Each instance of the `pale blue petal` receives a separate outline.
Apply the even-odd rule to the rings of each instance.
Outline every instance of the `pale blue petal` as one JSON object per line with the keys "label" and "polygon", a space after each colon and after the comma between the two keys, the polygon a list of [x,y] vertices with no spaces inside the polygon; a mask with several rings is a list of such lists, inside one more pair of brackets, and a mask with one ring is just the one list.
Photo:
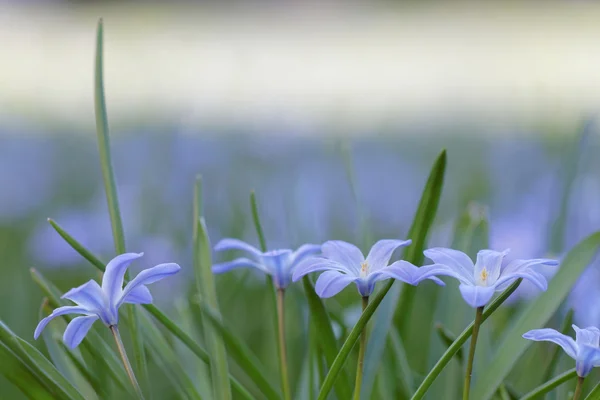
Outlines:
{"label": "pale blue petal", "polygon": [[476,308],[485,306],[492,298],[495,292],[495,287],[491,286],[491,287],[472,285],[461,284],[459,288],[463,298],[471,307]]}
{"label": "pale blue petal", "polygon": [[361,268],[361,263],[365,261],[364,256],[358,248],[352,244],[343,241],[336,240],[325,242],[322,246],[322,253],[325,258],[332,260],[344,266],[351,271],[357,276],[359,275]]}
{"label": "pale blue petal", "polygon": [[126,297],[123,299],[122,303],[137,304],[150,304],[153,302],[153,298],[148,288],[144,285],[140,285],[135,288],[128,293]]}
{"label": "pale blue petal", "polygon": [[374,244],[366,258],[370,271],[375,271],[388,266],[391,257],[393,253],[397,248],[407,246],[411,244],[412,240],[401,241],[403,240],[380,240]]}
{"label": "pale blue petal", "polygon": [[430,259],[436,264],[440,264],[448,266],[457,274],[462,277],[457,279],[464,283],[474,283],[474,265],[471,259],[464,253],[453,249],[445,248],[432,248],[424,251],[424,255]]}
{"label": "pale blue petal", "polygon": [[[507,249],[501,252],[490,250],[480,250],[477,255],[477,260],[474,269],[474,276],[475,282],[486,286],[493,285],[497,280],[500,275],[503,260],[510,250]],[[482,275],[482,273],[485,268],[486,273]]]}
{"label": "pale blue petal", "polygon": [[258,263],[247,258],[239,258],[232,261],[213,265],[212,270],[213,273],[218,274],[224,273],[234,269],[241,268],[255,268],[260,270],[266,273],[268,273],[267,269],[262,265]]}
{"label": "pale blue petal", "polygon": [[583,344],[578,346],[578,353],[576,361],[576,370],[579,377],[585,377],[591,372],[592,368],[600,363],[600,348],[596,347],[587,344]]}
{"label": "pale blue petal", "polygon": [[280,250],[276,250],[264,253],[260,257],[262,263],[266,268],[269,274],[273,277],[273,281],[276,287],[280,289],[285,289],[289,283],[291,276],[290,272],[292,256],[292,251],[288,249],[284,249]]}
{"label": "pale blue petal", "polygon": [[150,284],[177,273],[181,269],[180,266],[174,263],[165,263],[142,271],[133,279],[127,284],[122,293],[122,295],[115,304],[115,307],[118,308],[126,297],[127,297],[132,290],[141,285],[146,285]]}
{"label": "pale blue petal", "polygon": [[296,264],[303,260],[304,258],[312,256],[317,253],[321,252],[321,245],[311,244],[304,244],[295,251],[292,256],[292,264]]}
{"label": "pale blue petal", "polygon": [[512,283],[519,278],[525,279],[529,281],[542,291],[546,291],[548,286],[547,280],[545,276],[533,270],[525,270],[523,271],[519,271],[508,274],[503,273],[498,281],[493,285],[497,291],[501,291],[506,289]]}
{"label": "pale blue petal", "polygon": [[568,356],[569,355],[572,359],[577,359],[577,345],[575,341],[570,337],[559,332],[553,329],[546,328],[542,329],[538,329],[532,330],[522,335],[526,339],[537,341],[549,341],[561,346]]}
{"label": "pale blue petal", "polygon": [[506,267],[502,269],[501,275],[509,274],[514,273],[518,271],[530,270],[534,270],[538,267],[545,266],[556,266],[559,264],[558,261],[549,259],[536,259],[524,260],[518,259],[510,262]]}
{"label": "pale blue petal", "polygon": [[457,278],[458,274],[448,267],[436,264],[429,266],[417,267],[407,261],[401,260],[395,262],[389,266],[379,271],[382,275],[402,281],[411,285],[416,285],[420,282],[426,279],[433,280],[437,285],[445,286],[444,282],[435,276],[439,274],[447,276],[451,276]]}
{"label": "pale blue petal", "polygon": [[214,248],[215,251],[238,250],[246,251],[250,253],[255,256],[259,256],[263,253],[256,248],[240,240],[236,239],[227,238],[223,239],[216,244]]}
{"label": "pale blue petal", "polygon": [[295,267],[293,272],[292,279],[294,282],[298,280],[303,276],[312,272],[333,270],[334,271],[338,271],[346,273],[355,277],[358,277],[358,273],[352,269],[350,269],[345,265],[339,263],[335,261],[326,259],[321,257],[315,257],[311,258],[308,258],[301,262]]}
{"label": "pale blue petal", "polygon": [[597,328],[592,326],[584,329],[580,328],[574,324],[572,326],[576,333],[576,342],[578,346],[584,345],[588,345],[596,347],[599,347],[600,343],[600,330]]}
{"label": "pale blue petal", "polygon": [[98,316],[95,315],[91,316],[83,316],[74,318],[67,326],[63,336],[63,341],[69,348],[73,349],[78,346],[85,337],[89,330],[93,324],[98,318]]}
{"label": "pale blue petal", "polygon": [[143,253],[126,253],[117,256],[108,263],[102,280],[102,288],[107,298],[109,304],[116,304],[121,296],[122,292],[124,277],[126,271],[131,262],[143,256]]}
{"label": "pale blue petal", "polygon": [[328,298],[333,296],[337,294],[341,291],[351,283],[357,279],[357,278],[350,275],[344,274],[337,271],[326,271],[320,275],[316,282],[315,286],[315,290],[318,295],[322,298]]}
{"label": "pale blue petal", "polygon": [[80,306],[64,306],[55,309],[51,314],[40,321],[35,330],[34,335],[34,339],[38,338],[43,330],[50,321],[55,318],[62,315],[69,314],[80,314],[89,315],[89,311],[85,308]]}
{"label": "pale blue petal", "polygon": [[104,293],[98,283],[93,280],[91,280],[76,288],[74,288],[65,293],[61,298],[70,300],[76,303],[80,306],[86,308],[89,312],[97,314],[100,316],[104,323],[109,324],[109,319],[107,311],[107,306]]}

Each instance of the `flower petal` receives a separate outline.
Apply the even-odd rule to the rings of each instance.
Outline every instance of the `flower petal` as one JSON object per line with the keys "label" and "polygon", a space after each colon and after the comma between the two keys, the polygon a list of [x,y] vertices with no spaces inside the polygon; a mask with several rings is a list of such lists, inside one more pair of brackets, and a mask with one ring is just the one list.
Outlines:
{"label": "flower petal", "polygon": [[261,262],[273,279],[275,286],[280,289],[285,289],[289,283],[291,276],[290,270],[292,263],[291,264],[292,256],[292,251],[288,249],[283,249],[281,250],[275,250],[264,253],[260,256]]}
{"label": "flower petal", "polygon": [[316,282],[315,286],[315,290],[318,295],[322,298],[328,298],[333,296],[337,294],[351,283],[357,279],[356,277],[338,272],[339,271],[326,271],[320,275]]}
{"label": "flower petal", "polygon": [[382,275],[402,281],[411,285],[416,285],[420,282],[426,279],[433,280],[437,285],[445,286],[444,282],[435,276],[438,272],[442,275],[448,275],[456,278],[457,274],[446,266],[440,266],[436,264],[429,266],[418,267],[404,260],[399,260],[387,267],[382,269],[379,271]]}
{"label": "flower petal", "polygon": [[84,314],[88,316],[89,312],[86,308],[78,306],[64,306],[55,309],[51,314],[40,321],[35,330],[34,335],[34,339],[38,338],[43,330],[50,321],[55,318],[62,315],[69,314]]}
{"label": "flower petal", "polygon": [[476,308],[485,306],[489,302],[493,296],[495,291],[495,287],[491,286],[489,287],[485,286],[460,284],[459,287],[463,298],[471,307]]}
{"label": "flower petal", "polygon": [[548,266],[558,266],[558,261],[549,259],[536,259],[524,260],[518,259],[510,262],[506,267],[502,269],[502,275],[512,273],[519,271],[531,269],[538,269],[535,267]]}
{"label": "flower petal", "polygon": [[570,337],[559,332],[553,329],[545,328],[543,329],[539,329],[531,330],[524,334],[523,333],[523,338],[536,341],[549,341],[561,346],[566,353],[570,358],[577,359],[577,345],[575,341]]}
{"label": "flower petal", "polygon": [[308,258],[300,262],[294,269],[292,276],[292,281],[297,281],[303,276],[312,272],[333,270],[334,271],[339,271],[357,277],[358,273],[344,265],[338,262],[320,257],[311,257],[313,258]]}
{"label": "flower petal", "polygon": [[578,348],[578,353],[576,361],[576,367],[577,375],[581,377],[587,376],[594,366],[600,364],[600,348],[596,347],[586,344],[580,344]]}
{"label": "flower petal", "polygon": [[365,259],[361,251],[355,245],[342,241],[334,240],[325,242],[322,246],[322,253],[325,258],[335,261],[340,264],[341,264],[358,276],[361,268],[361,264]]}
{"label": "flower petal", "polygon": [[493,285],[496,289],[496,291],[501,291],[505,289],[517,279],[520,278],[526,279],[532,283],[541,290],[543,291],[547,290],[548,284],[545,276],[533,270],[525,270],[521,271],[517,271],[509,274],[502,273],[501,277]]}
{"label": "flower petal", "polygon": [[131,262],[143,256],[143,253],[126,253],[117,256],[108,263],[102,280],[102,288],[108,300],[109,304],[115,304],[122,295],[123,282],[125,273]]}
{"label": "flower petal", "polygon": [[474,283],[474,265],[471,259],[464,253],[453,249],[445,248],[432,248],[424,251],[424,255],[430,259],[436,264],[440,264],[448,266],[454,271],[461,276],[461,278],[455,277],[465,283]]}
{"label": "flower petal", "polygon": [[124,298],[122,303],[137,304],[150,304],[153,302],[153,298],[148,288],[144,285],[140,285],[135,288],[128,293]]}
{"label": "flower petal", "polygon": [[92,312],[100,312],[105,306],[104,293],[98,282],[91,280],[76,288],[73,288],[60,297],[62,298],[70,300],[76,303],[80,306],[86,308]]}
{"label": "flower petal", "polygon": [[83,316],[74,318],[67,326],[63,336],[63,341],[69,348],[73,349],[79,345],[84,338],[95,321],[98,320],[98,316],[93,315],[91,316]]}
{"label": "flower petal", "polygon": [[576,342],[579,347],[584,344],[596,347],[599,347],[600,343],[600,330],[597,328],[592,326],[584,329],[580,328],[576,325],[573,324],[572,326],[576,333]]}
{"label": "flower petal", "polygon": [[[508,249],[501,252],[490,250],[480,250],[477,255],[477,260],[474,269],[474,276],[475,282],[487,286],[493,285],[497,281],[499,276],[500,276],[502,263],[504,258],[510,250]],[[484,269],[486,273],[483,273]]]}
{"label": "flower petal", "polygon": [[304,244],[297,249],[292,255],[292,263],[296,264],[301,261],[305,258],[313,255],[317,253],[321,252],[321,245],[311,244]]}
{"label": "flower petal", "polygon": [[212,271],[214,274],[218,274],[230,271],[231,270],[239,268],[245,268],[249,267],[258,269],[266,273],[268,273],[267,269],[262,265],[258,263],[247,258],[239,258],[228,262],[217,264],[212,265]]}
{"label": "flower petal", "polygon": [[409,240],[404,241],[400,240],[380,240],[374,244],[369,253],[366,259],[367,262],[371,271],[375,271],[388,266],[391,257],[393,253],[397,248],[410,245],[413,241]]}
{"label": "flower petal", "polygon": [[253,246],[252,246],[247,243],[237,239],[227,238],[223,239],[216,244],[214,248],[215,251],[238,250],[246,251],[250,253],[255,256],[259,256],[263,253]]}
{"label": "flower petal", "polygon": [[180,266],[174,263],[165,263],[142,271],[132,280],[127,284],[123,291],[122,295],[114,305],[117,309],[122,304],[124,300],[129,294],[132,291],[138,286],[150,284],[177,273],[181,269]]}

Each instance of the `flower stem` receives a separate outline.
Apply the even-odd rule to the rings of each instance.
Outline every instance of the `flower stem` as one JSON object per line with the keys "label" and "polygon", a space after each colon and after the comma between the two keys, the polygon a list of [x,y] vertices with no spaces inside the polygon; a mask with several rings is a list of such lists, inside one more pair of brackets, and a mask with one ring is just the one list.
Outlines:
{"label": "flower stem", "polygon": [[463,392],[463,400],[467,400],[469,399],[471,379],[472,373],[475,350],[478,336],[479,330],[482,320],[482,316],[484,307],[478,307],[476,310],[476,315],[474,321],[469,354],[465,376]]}
{"label": "flower stem", "polygon": [[288,372],[287,353],[285,335],[285,324],[284,301],[285,290],[278,288],[277,291],[277,303],[278,325],[278,340],[280,364],[281,382],[283,397],[286,400],[291,400],[291,395]]}
{"label": "flower stem", "polygon": [[573,400],[577,400],[580,398],[582,391],[584,379],[584,377],[578,377],[577,383],[575,391],[573,398]]}
{"label": "flower stem", "polygon": [[117,325],[111,325],[110,329],[115,339],[116,344],[123,363],[128,376],[132,384],[139,399],[144,399],[141,389],[137,381],[134,373],[126,353],[119,331]]}
{"label": "flower stem", "polygon": [[[357,364],[357,368],[354,393],[353,400],[360,400],[360,395],[362,383],[364,358],[366,350],[367,328],[365,325],[361,333],[359,346],[359,354]],[[368,295],[367,296],[362,297],[362,311],[364,312],[368,305],[369,299]]]}

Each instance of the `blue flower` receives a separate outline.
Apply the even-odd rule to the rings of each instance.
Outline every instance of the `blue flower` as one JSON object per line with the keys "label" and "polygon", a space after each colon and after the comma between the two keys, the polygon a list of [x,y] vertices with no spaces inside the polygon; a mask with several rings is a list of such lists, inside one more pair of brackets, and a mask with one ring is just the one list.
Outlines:
{"label": "blue flower", "polygon": [[216,274],[224,273],[233,269],[248,267],[255,268],[273,277],[274,284],[279,289],[285,289],[290,283],[292,274],[299,262],[308,257],[312,256],[316,253],[320,252],[322,246],[313,244],[304,244],[295,251],[288,249],[282,249],[263,252],[248,244],[240,240],[234,239],[222,239],[215,247],[215,251],[232,250],[241,250],[247,252],[252,259],[246,258],[239,258],[232,261],[213,265],[212,271]]}
{"label": "blue flower", "polygon": [[567,354],[576,361],[576,370],[579,377],[584,377],[589,374],[592,368],[600,366],[600,330],[595,327],[590,327],[582,329],[575,325],[572,326],[576,333],[576,340],[553,329],[537,329],[527,332],[522,336],[526,339],[537,341],[549,341],[557,344],[562,347]]}
{"label": "blue flower", "polygon": [[422,271],[426,276],[435,275],[444,275],[453,277],[461,282],[459,288],[464,299],[470,306],[475,308],[485,306],[491,299],[496,291],[501,291],[505,289],[517,279],[522,278],[528,280],[541,290],[545,291],[547,287],[547,278],[536,269],[546,266],[558,266],[558,261],[546,259],[514,260],[502,268],[502,262],[509,250],[501,252],[490,250],[482,250],[478,252],[475,265],[466,254],[456,250],[444,248],[433,248],[425,251],[424,255],[433,260],[435,264],[421,267]]}
{"label": "blue flower", "polygon": [[430,274],[422,278],[421,269],[405,261],[397,261],[390,265],[388,264],[393,252],[398,248],[410,245],[412,240],[381,240],[374,244],[366,258],[357,247],[349,243],[335,240],[325,242],[322,246],[322,257],[314,257],[303,262],[297,267],[293,275],[294,282],[310,272],[326,271],[319,276],[314,289],[320,297],[327,298],[335,295],[351,283],[355,283],[361,296],[365,297],[371,294],[377,281],[393,278],[414,285],[418,284],[422,279],[431,279],[443,286],[443,282]]}
{"label": "blue flower", "polygon": [[77,306],[65,306],[57,308],[47,317],[41,320],[34,333],[34,339],[38,338],[45,327],[53,319],[64,314],[82,314],[83,316],[74,318],[68,325],[64,333],[63,340],[68,347],[74,348],[80,344],[95,321],[99,319],[108,327],[118,324],[118,309],[123,303],[138,304],[147,304],[152,303],[153,299],[146,285],[153,283],[176,273],[180,270],[179,265],[172,263],[161,264],[142,271],[123,288],[124,275],[130,263],[143,256],[143,253],[126,253],[116,257],[107,264],[101,287],[96,281],[92,280],[66,293],[61,297],[73,301]]}

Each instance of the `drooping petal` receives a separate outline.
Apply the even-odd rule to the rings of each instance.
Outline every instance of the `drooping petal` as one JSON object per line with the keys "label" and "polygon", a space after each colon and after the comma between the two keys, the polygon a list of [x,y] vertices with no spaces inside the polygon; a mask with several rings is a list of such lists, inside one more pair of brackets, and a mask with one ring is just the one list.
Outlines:
{"label": "drooping petal", "polygon": [[577,360],[577,352],[578,348],[576,342],[572,338],[557,331],[553,329],[545,328],[543,329],[539,329],[531,330],[524,334],[523,333],[523,338],[536,341],[549,341],[561,346],[566,353],[570,357]]}
{"label": "drooping petal", "polygon": [[223,239],[216,244],[214,248],[215,251],[236,250],[240,250],[248,252],[254,256],[259,256],[263,253],[256,248],[238,239],[227,238]]}
{"label": "drooping petal", "polygon": [[305,258],[321,252],[321,245],[311,244],[304,244],[298,248],[294,253],[293,251],[292,260],[292,264],[297,264]]}
{"label": "drooping petal", "polygon": [[292,280],[295,282],[305,275],[312,272],[333,270],[334,271],[338,271],[357,277],[358,273],[352,269],[349,268],[345,265],[335,261],[326,259],[322,257],[315,257],[311,258],[308,258],[299,263],[294,269],[292,276]]}
{"label": "drooping petal", "polygon": [[131,262],[143,256],[143,253],[127,253],[116,256],[108,263],[102,280],[102,288],[110,305],[111,304],[115,304],[122,295],[123,282],[125,273]]}
{"label": "drooping petal", "polygon": [[433,280],[437,285],[445,286],[444,282],[434,275],[439,275],[451,276],[459,279],[457,274],[447,266],[442,266],[435,264],[429,266],[417,267],[407,261],[399,260],[387,267],[380,270],[380,273],[390,278],[396,279],[411,285],[416,285],[420,282],[426,279]]}
{"label": "drooping petal", "polygon": [[351,283],[357,279],[356,277],[335,271],[326,271],[320,275],[316,282],[315,286],[315,290],[318,295],[322,298],[328,298],[333,296],[337,294]]}
{"label": "drooping petal", "polygon": [[576,367],[577,375],[581,377],[586,377],[592,369],[592,368],[600,363],[600,348],[596,347],[586,344],[579,344],[578,347],[578,353],[576,361]]}
{"label": "drooping petal", "polygon": [[83,316],[74,318],[67,326],[63,336],[63,341],[69,348],[73,349],[79,345],[86,335],[93,324],[99,317],[95,315],[90,316]]}
{"label": "drooping petal", "polygon": [[361,251],[355,245],[342,241],[335,240],[331,241],[328,241],[323,244],[321,250],[324,257],[334,261],[344,266],[358,276],[361,269],[361,264],[365,259]]}
{"label": "drooping petal", "polygon": [[366,259],[367,262],[371,271],[375,271],[385,267],[389,264],[390,259],[393,253],[397,248],[410,245],[413,242],[410,240],[403,241],[401,240],[380,240],[374,244],[369,253]]}
{"label": "drooping petal", "polygon": [[290,266],[291,268],[292,251],[288,249],[283,249],[281,250],[276,250],[264,253],[260,257],[262,263],[266,268],[268,272],[273,278],[274,283],[277,288],[285,289],[289,283],[291,277]]}
{"label": "drooping petal", "polygon": [[485,306],[489,302],[493,296],[495,292],[495,288],[493,286],[489,287],[485,286],[474,285],[460,284],[459,289],[463,298],[471,307],[476,308]]}
{"label": "drooping petal", "polygon": [[258,263],[247,258],[240,258],[227,262],[212,265],[212,272],[216,274],[227,272],[234,269],[241,268],[255,268],[267,273],[268,273],[267,269],[262,265]]}
{"label": "drooping petal", "polygon": [[81,314],[88,315],[89,311],[85,308],[80,306],[64,306],[55,309],[51,314],[40,321],[35,330],[34,335],[34,339],[38,338],[43,330],[50,321],[55,318],[62,315],[69,314]]}
{"label": "drooping petal", "polygon": [[474,283],[474,265],[471,259],[464,253],[453,249],[445,248],[432,248],[424,251],[424,255],[430,259],[436,264],[441,264],[449,267],[458,274],[463,278],[458,278],[464,283]]}
{"label": "drooping petal", "polygon": [[600,330],[594,326],[582,329],[577,326],[578,325],[573,324],[572,326],[576,333],[576,342],[578,346],[584,345],[589,345],[595,347],[599,347],[600,343]]}
{"label": "drooping petal", "polygon": [[510,250],[508,249],[501,252],[490,250],[480,250],[477,255],[477,260],[474,269],[474,274],[475,282],[480,285],[485,286],[493,285],[497,280],[500,275],[503,260]]}
{"label": "drooping petal", "polygon": [[132,291],[140,285],[146,285],[150,284],[177,273],[181,269],[179,265],[174,263],[165,263],[142,271],[132,280],[127,284],[123,291],[121,296],[114,305],[117,309],[121,305],[123,301],[129,294]]}
{"label": "drooping petal", "polygon": [[153,298],[148,288],[144,285],[140,285],[135,288],[128,293],[126,297],[124,297],[122,303],[137,304],[150,304],[153,302]]}
{"label": "drooping petal", "polygon": [[525,270],[536,269],[536,267],[547,266],[558,266],[558,261],[549,259],[536,259],[524,260],[519,259],[511,261],[504,269],[503,267],[501,274],[503,275]]}
{"label": "drooping petal", "polygon": [[547,290],[548,284],[547,280],[545,276],[531,269],[513,272],[508,274],[502,273],[500,278],[496,282],[493,286],[496,286],[496,291],[500,291],[504,290],[516,280],[519,278],[522,278],[528,280],[541,290],[543,291]]}

